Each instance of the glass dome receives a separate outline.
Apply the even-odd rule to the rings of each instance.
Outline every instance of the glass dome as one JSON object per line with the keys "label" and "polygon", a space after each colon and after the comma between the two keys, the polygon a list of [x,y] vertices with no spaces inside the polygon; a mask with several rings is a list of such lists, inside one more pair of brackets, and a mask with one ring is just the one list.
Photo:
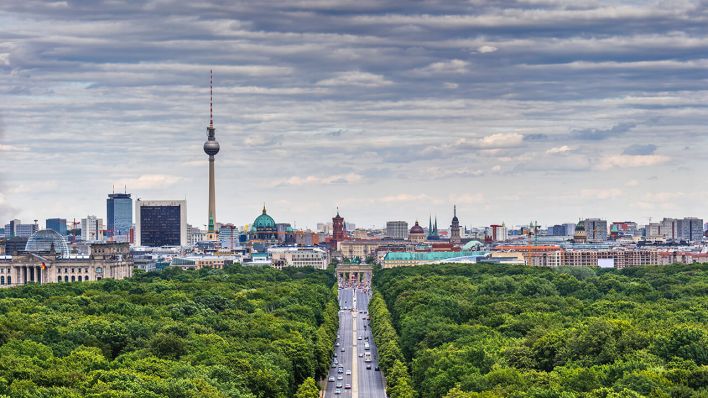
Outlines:
{"label": "glass dome", "polygon": [[59,256],[64,257],[68,256],[70,252],[65,238],[55,231],[51,230],[40,230],[32,235],[28,240],[25,249],[28,252],[49,252],[52,248],[52,243],[54,248],[54,249]]}

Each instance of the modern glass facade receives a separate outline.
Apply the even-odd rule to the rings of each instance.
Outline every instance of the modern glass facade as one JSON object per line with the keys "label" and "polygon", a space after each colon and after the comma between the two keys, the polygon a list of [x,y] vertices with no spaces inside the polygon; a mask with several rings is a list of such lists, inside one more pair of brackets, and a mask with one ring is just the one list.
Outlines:
{"label": "modern glass facade", "polygon": [[60,218],[51,218],[46,220],[46,230],[52,230],[56,232],[62,236],[67,236],[67,223],[66,219]]}
{"label": "modern glass facade", "polygon": [[[107,205],[107,233],[108,237],[126,237],[122,240],[127,240],[133,222],[132,211],[132,201],[131,194],[123,193],[108,194]],[[113,239],[117,241],[121,239]]]}
{"label": "modern glass facade", "polygon": [[180,246],[181,242],[181,211],[180,206],[155,206],[143,205],[140,209],[140,233],[141,245],[150,247],[169,246]]}

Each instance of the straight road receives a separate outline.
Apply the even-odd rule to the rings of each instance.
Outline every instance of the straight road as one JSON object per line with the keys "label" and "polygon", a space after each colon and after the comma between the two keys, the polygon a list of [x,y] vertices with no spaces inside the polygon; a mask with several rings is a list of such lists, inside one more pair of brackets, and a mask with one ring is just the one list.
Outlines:
{"label": "straight road", "polygon": [[[339,290],[339,302],[340,308],[339,317],[340,323],[338,344],[335,348],[337,366],[331,367],[328,377],[334,377],[334,381],[328,381],[325,393],[326,398],[344,397],[361,398],[386,398],[383,377],[380,371],[374,370],[378,366],[376,348],[367,322],[369,297],[363,290],[346,287]],[[365,362],[365,352],[371,352],[372,362]],[[367,341],[370,346],[370,350],[364,349]],[[348,383],[352,387],[348,389],[344,388]],[[366,369],[367,364],[371,364],[371,369]],[[342,380],[338,380],[338,376],[342,376]],[[338,383],[343,387],[337,388]],[[340,394],[335,393],[339,388]],[[339,373],[340,369],[344,373]],[[349,371],[350,375],[345,374]]]}

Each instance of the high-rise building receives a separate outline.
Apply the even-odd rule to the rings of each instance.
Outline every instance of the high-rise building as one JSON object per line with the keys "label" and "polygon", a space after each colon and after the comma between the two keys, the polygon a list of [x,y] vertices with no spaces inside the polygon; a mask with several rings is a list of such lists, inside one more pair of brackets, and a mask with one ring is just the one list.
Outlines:
{"label": "high-rise building", "polygon": [[5,238],[19,237],[28,238],[33,234],[39,230],[36,220],[34,224],[22,224],[20,219],[12,219],[9,223],[5,225]]}
{"label": "high-rise building", "polygon": [[589,218],[584,220],[584,224],[585,230],[587,237],[588,242],[603,242],[607,240],[608,234],[608,230],[607,221],[597,218]]}
{"label": "high-rise building", "polygon": [[212,86],[211,71],[210,74],[210,122],[207,128],[207,141],[204,143],[203,148],[205,152],[209,157],[209,202],[208,215],[207,240],[213,241],[217,239],[216,226],[215,191],[215,173],[214,169],[215,155],[220,151],[220,146],[218,142],[215,138],[215,130],[213,122],[213,103]]}
{"label": "high-rise building", "polygon": [[90,215],[85,218],[81,219],[81,234],[82,240],[95,242],[96,241],[103,241],[103,231],[105,230],[105,226],[103,222],[103,219],[99,218],[94,215]]}
{"label": "high-rise building", "polygon": [[131,194],[123,193],[113,193],[108,195],[107,202],[107,235],[112,241],[121,242],[127,242],[129,239],[130,231],[133,222],[132,213],[133,206],[132,201]]}
{"label": "high-rise building", "polygon": [[691,217],[676,220],[677,224],[678,239],[693,242],[702,240],[703,236],[703,220],[699,218]]}
{"label": "high-rise building", "polygon": [[399,240],[404,240],[408,239],[408,223],[405,221],[388,221],[386,224],[386,237]]}
{"label": "high-rise building", "polygon": [[166,246],[187,246],[187,225],[186,221],[187,217],[186,200],[158,200],[160,201],[138,199],[135,203],[135,216],[136,220],[135,231],[135,246],[142,246],[155,247]]}
{"label": "high-rise building", "polygon": [[51,218],[46,220],[45,225],[47,230],[52,230],[58,233],[62,236],[67,236],[67,220],[62,218]]}
{"label": "high-rise building", "polygon": [[667,240],[674,240],[678,239],[677,220],[673,218],[664,218],[660,224],[660,235]]}
{"label": "high-rise building", "polygon": [[222,248],[229,249],[233,249],[240,245],[239,238],[239,230],[234,224],[228,223],[226,224],[221,224],[218,235],[220,243]]}
{"label": "high-rise building", "polygon": [[449,241],[453,244],[457,244],[461,243],[460,224],[457,216],[456,215],[456,205],[454,205],[453,210],[454,214],[452,220],[450,228],[450,237]]}
{"label": "high-rise building", "polygon": [[493,224],[495,225],[490,225],[491,240],[495,242],[502,241],[506,241],[508,238],[508,232],[507,228],[504,224],[500,225],[499,225]]}

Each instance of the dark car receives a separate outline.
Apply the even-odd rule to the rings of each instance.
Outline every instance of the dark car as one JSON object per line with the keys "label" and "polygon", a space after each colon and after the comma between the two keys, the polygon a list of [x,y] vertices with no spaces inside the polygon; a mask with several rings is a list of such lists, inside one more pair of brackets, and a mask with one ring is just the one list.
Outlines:
{"label": "dark car", "polygon": [[380,371],[380,370],[379,366],[376,366],[375,369],[375,371]]}

